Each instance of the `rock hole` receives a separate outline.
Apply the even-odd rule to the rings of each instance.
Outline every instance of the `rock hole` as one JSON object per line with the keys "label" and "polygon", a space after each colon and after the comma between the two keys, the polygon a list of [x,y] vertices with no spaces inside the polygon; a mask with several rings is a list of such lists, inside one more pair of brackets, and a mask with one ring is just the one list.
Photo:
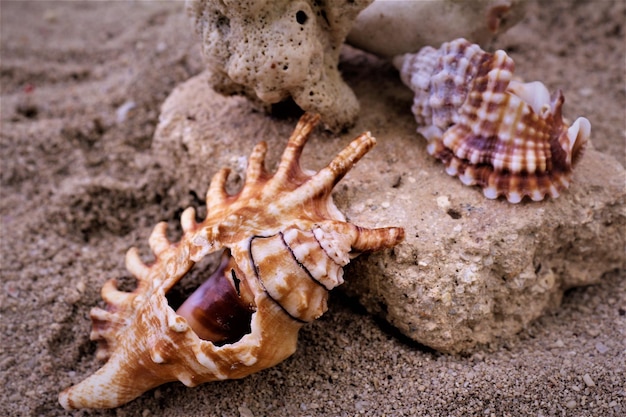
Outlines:
{"label": "rock hole", "polygon": [[329,27],[331,26],[330,22],[325,11],[323,9],[321,12],[321,16]]}
{"label": "rock hole", "polygon": [[27,102],[26,102],[19,104],[16,108],[16,112],[20,115],[21,115],[28,119],[36,119],[38,115],[39,111],[38,106],[33,103]]}
{"label": "rock hole", "polygon": [[296,20],[300,25],[304,25],[308,19],[308,17],[306,13],[304,11],[300,10],[296,13]]}
{"label": "rock hole", "polygon": [[271,112],[272,116],[282,120],[289,119],[295,119],[300,117],[304,112],[295,102],[291,97],[285,100],[271,105]]}

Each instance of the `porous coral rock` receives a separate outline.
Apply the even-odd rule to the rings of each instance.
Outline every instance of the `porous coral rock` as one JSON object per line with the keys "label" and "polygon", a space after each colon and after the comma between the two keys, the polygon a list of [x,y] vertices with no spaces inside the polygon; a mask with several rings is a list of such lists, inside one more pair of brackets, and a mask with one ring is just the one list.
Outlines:
{"label": "porous coral rock", "polygon": [[[335,193],[335,201],[350,221],[368,227],[393,224],[406,227],[406,240],[392,251],[358,258],[346,271],[346,289],[358,298],[369,311],[380,315],[412,339],[444,352],[468,352],[479,343],[491,343],[513,335],[546,312],[558,308],[565,289],[598,283],[606,272],[626,267],[624,252],[626,219],[624,180],[626,173],[618,162],[590,147],[571,178],[575,185],[557,200],[512,205],[502,200],[489,200],[445,173],[442,165],[427,154],[424,142],[416,140],[415,121],[410,111],[412,95],[401,83],[395,72],[377,69],[378,78],[366,77],[381,62],[356,51],[354,57],[348,56],[346,64],[358,69],[352,82],[362,102],[362,114],[354,129],[339,138],[314,134],[302,159],[304,167],[319,168],[357,132],[370,129],[378,140],[376,154],[367,156],[346,177]],[[255,112],[245,99],[219,96],[208,87],[204,73],[178,87],[164,104],[154,143],[155,150],[175,172],[178,181],[185,184],[198,195],[203,195],[213,167],[228,165],[236,172],[243,172],[241,160],[252,143],[265,139],[272,150],[293,128],[293,120],[280,121]],[[268,155],[269,169],[278,156]]]}
{"label": "porous coral rock", "polygon": [[187,10],[194,21],[196,30],[201,37],[202,49],[211,73],[210,84],[218,91],[224,94],[243,94],[254,100],[269,104],[277,103],[291,97],[301,109],[321,114],[324,125],[333,130],[340,130],[353,124],[358,114],[359,104],[354,94],[341,78],[338,67],[340,49],[355,17],[371,0],[289,1],[261,1],[187,0]]}

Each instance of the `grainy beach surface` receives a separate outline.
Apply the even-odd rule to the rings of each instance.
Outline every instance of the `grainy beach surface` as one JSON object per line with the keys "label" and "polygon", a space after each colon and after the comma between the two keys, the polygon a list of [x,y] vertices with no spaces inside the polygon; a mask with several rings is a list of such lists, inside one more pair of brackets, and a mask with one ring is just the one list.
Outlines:
{"label": "grainy beach surface", "polygon": [[[156,163],[151,146],[162,103],[177,85],[204,70],[199,43],[184,13],[182,1],[2,1],[0,33],[0,187],[0,282],[0,415],[7,416],[385,416],[623,416],[626,411],[626,271],[608,272],[599,285],[567,291],[561,307],[550,312],[515,336],[462,356],[443,355],[407,339],[381,320],[366,314],[357,302],[338,290],[331,297],[328,313],[301,331],[298,351],[282,364],[241,380],[212,383],[190,389],[177,382],[164,385],[117,409],[67,412],[56,402],[59,391],[85,378],[101,365],[95,358],[95,344],[89,340],[89,309],[102,305],[99,292],[106,279],[130,277],[123,264],[126,249],[136,245],[147,255],[147,239],[153,226],[163,219],[175,224],[184,208],[203,204],[160,160]],[[551,90],[560,88],[565,92],[567,116],[586,116],[593,126],[592,146],[626,164],[626,33],[626,3],[621,0],[531,2],[526,19],[489,46],[507,50],[516,62],[516,73],[528,80],[543,80]],[[345,75],[348,84],[363,83],[368,71],[348,71]],[[393,115],[381,115],[381,119],[393,130]],[[379,77],[393,77],[391,69]]]}

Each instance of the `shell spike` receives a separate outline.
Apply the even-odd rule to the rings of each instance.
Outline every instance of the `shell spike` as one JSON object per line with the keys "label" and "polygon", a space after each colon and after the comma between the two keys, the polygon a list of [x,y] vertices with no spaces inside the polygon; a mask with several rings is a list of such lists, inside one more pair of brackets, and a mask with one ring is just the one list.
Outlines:
{"label": "shell spike", "polygon": [[392,227],[369,229],[356,226],[357,233],[353,242],[352,243],[352,250],[356,253],[377,251],[393,247],[401,242],[404,238],[404,228]]}
{"label": "shell spike", "polygon": [[215,174],[212,179],[208,190],[206,195],[207,211],[210,213],[213,208],[224,205],[222,204],[228,196],[225,187],[226,181],[231,170],[227,168],[223,168]]}
{"label": "shell spike", "polygon": [[126,254],[125,263],[126,268],[130,272],[140,281],[144,281],[148,279],[150,275],[151,268],[142,261],[139,255],[138,249],[134,247],[128,250]]}
{"label": "shell spike", "polygon": [[148,242],[151,249],[156,256],[158,256],[162,253],[169,249],[171,245],[170,241],[166,238],[167,223],[163,222],[159,222],[155,227],[152,233],[149,238]]}
{"label": "shell spike", "polygon": [[287,178],[301,172],[299,166],[299,159],[303,148],[311,132],[321,119],[319,114],[305,113],[300,119],[295,128],[282,155],[278,168],[274,176],[274,180],[280,183],[286,181]]}
{"label": "shell spike", "polygon": [[533,110],[537,114],[541,115],[543,113],[543,109],[552,102],[549,91],[545,85],[538,81],[524,83],[513,79],[508,86],[508,91],[524,100]]}
{"label": "shell spike", "polygon": [[[249,158],[248,165],[246,171],[246,178],[245,182],[247,186],[248,185],[256,183],[266,172],[264,167],[266,152],[267,154],[267,144],[264,142],[259,142],[254,148],[252,153]],[[244,185],[244,189],[246,188]]]}
{"label": "shell spike", "polygon": [[[162,383],[154,378],[149,372],[141,372],[141,361],[139,357],[128,356],[121,360],[112,357],[95,373],[80,383],[65,390],[59,394],[59,403],[67,410],[83,408],[110,408],[119,406],[136,398],[144,392]],[[132,354],[132,350],[126,353]]]}
{"label": "shell spike", "polygon": [[562,115],[562,111],[565,100],[562,90],[558,89],[551,98],[550,107],[551,116],[557,120],[562,121],[563,117]]}
{"label": "shell spike", "polygon": [[102,298],[106,303],[117,306],[120,306],[131,301],[134,297],[133,293],[126,292],[118,290],[117,283],[117,279],[109,279],[103,286],[101,290],[101,294]]}
{"label": "shell spike", "polygon": [[589,141],[591,133],[591,126],[589,120],[583,117],[578,117],[575,121],[567,130],[567,134],[569,149],[571,152],[572,165],[575,165],[580,157],[585,146]]}
{"label": "shell spike", "polygon": [[318,227],[322,232],[322,235],[317,235],[318,241],[327,240],[322,238],[323,235],[331,236],[333,240],[343,240],[348,246],[352,257],[364,252],[372,252],[390,248],[400,243],[404,238],[404,228],[395,227],[375,228],[371,229],[340,221],[319,222]]}
{"label": "shell spike", "polygon": [[196,212],[193,207],[189,207],[184,210],[181,216],[181,224],[183,231],[187,233],[194,231],[197,226],[196,219],[195,221]]}
{"label": "shell spike", "polygon": [[333,188],[358,161],[370,150],[375,146],[376,142],[375,138],[369,132],[365,132],[356,138],[346,147],[324,168],[314,175],[306,185],[309,189],[309,197],[314,197],[325,192],[329,193]]}
{"label": "shell spike", "polygon": [[335,181],[333,184],[334,186],[364,155],[376,145],[376,139],[372,136],[370,132],[365,132],[356,138],[331,161],[325,169],[327,169],[333,172]]}

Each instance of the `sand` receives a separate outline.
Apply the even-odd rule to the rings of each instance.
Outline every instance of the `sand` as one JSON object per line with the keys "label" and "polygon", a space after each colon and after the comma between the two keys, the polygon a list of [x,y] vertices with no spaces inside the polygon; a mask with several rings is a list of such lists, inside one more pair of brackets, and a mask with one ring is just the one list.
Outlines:
{"label": "sand", "polygon": [[[162,103],[175,86],[203,70],[198,42],[187,21],[180,2],[35,2],[1,1],[0,203],[1,227],[0,358],[1,416],[190,416],[351,416],[355,415],[422,416],[617,416],[626,413],[626,273],[622,270],[607,274],[600,285],[569,290],[560,309],[550,312],[517,335],[463,356],[442,355],[407,339],[379,319],[366,314],[356,301],[338,291],[332,294],[329,311],[321,319],[301,331],[298,351],[281,365],[241,380],[207,384],[191,389],[179,383],[166,384],[117,409],[66,412],[57,404],[58,391],[83,379],[99,367],[90,335],[89,309],[102,303],[98,292],[106,279],[128,277],[123,264],[125,250],[134,245],[147,253],[147,238],[153,226],[161,220],[176,221],[185,207],[202,202],[152,157],[151,143]],[[517,74],[565,90],[568,116],[585,115],[593,125],[593,146],[626,164],[625,4],[622,0],[534,2],[525,20],[492,45],[509,51],[516,62]],[[364,72],[350,72],[345,75],[349,84]]]}

